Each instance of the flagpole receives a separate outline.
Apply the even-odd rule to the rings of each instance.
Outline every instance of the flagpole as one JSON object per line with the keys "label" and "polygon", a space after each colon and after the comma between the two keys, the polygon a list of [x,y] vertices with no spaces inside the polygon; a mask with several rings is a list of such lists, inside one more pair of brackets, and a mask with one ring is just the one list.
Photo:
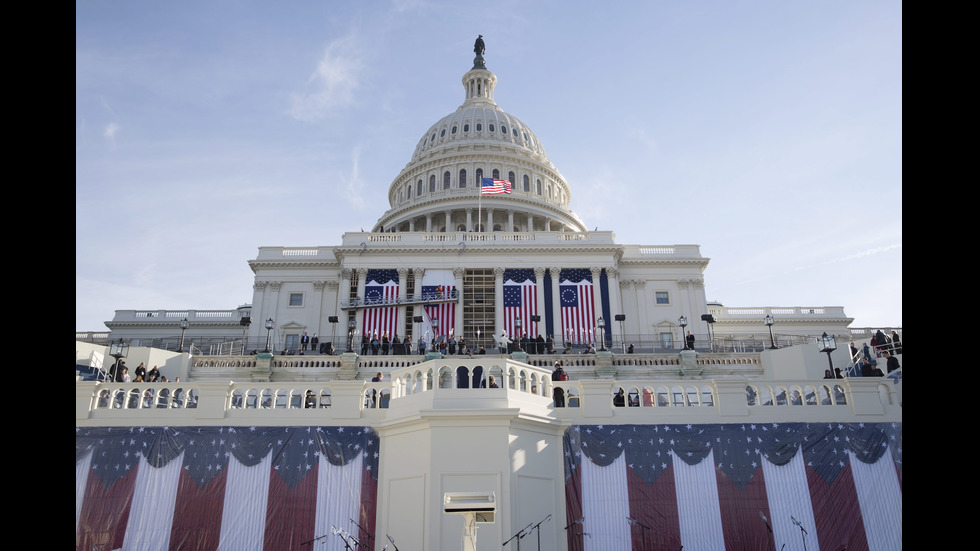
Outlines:
{"label": "flagpole", "polygon": [[480,194],[478,200],[478,215],[477,226],[479,229],[482,216],[482,196],[483,194],[482,189],[483,185],[482,182],[482,178],[481,178],[479,190]]}

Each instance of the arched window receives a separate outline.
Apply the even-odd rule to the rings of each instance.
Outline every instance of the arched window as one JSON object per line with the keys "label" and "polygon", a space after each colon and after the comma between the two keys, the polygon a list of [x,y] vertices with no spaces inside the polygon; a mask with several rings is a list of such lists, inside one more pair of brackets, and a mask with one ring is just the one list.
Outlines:
{"label": "arched window", "polygon": [[482,130],[482,123],[477,123],[476,126],[476,130],[477,132],[481,132]]}
{"label": "arched window", "polygon": [[530,192],[530,184],[528,175],[524,175],[523,178],[523,191],[528,192]]}
{"label": "arched window", "polygon": [[466,123],[463,128],[463,132],[469,132],[469,125],[470,124]]}
{"label": "arched window", "polygon": [[512,171],[511,170],[508,174],[508,181],[509,181],[513,184],[515,181],[516,177],[514,172]]}
{"label": "arched window", "polygon": [[466,186],[466,170],[462,168],[459,172],[459,187],[461,188],[465,188]]}
{"label": "arched window", "polygon": [[443,189],[449,189],[450,187],[451,175],[449,171],[445,171],[444,173],[443,180]]}
{"label": "arched window", "polygon": [[476,171],[476,175],[475,186],[479,188],[482,184],[483,173],[483,169],[479,167]]}
{"label": "arched window", "polygon": [[493,229],[493,231],[497,232],[498,231],[502,231],[502,226],[499,224],[494,224]]}
{"label": "arched window", "polygon": [[498,179],[500,178],[498,169],[494,169],[492,172],[492,178],[494,179]]}
{"label": "arched window", "polygon": [[429,188],[430,186],[430,192],[434,192],[436,183],[435,175],[430,175]]}
{"label": "arched window", "polygon": [[422,194],[423,190],[423,184],[421,178],[417,183],[417,188],[416,195],[419,196]]}
{"label": "arched window", "polygon": [[412,195],[412,187],[411,185],[407,185],[406,188],[406,194],[408,199],[411,199]]}
{"label": "arched window", "polygon": [[537,180],[536,181],[536,193],[539,195],[543,194],[542,193],[542,185],[540,179],[539,179]]}
{"label": "arched window", "polygon": [[459,224],[457,227],[457,231],[464,232],[466,231],[466,227],[465,224]]}

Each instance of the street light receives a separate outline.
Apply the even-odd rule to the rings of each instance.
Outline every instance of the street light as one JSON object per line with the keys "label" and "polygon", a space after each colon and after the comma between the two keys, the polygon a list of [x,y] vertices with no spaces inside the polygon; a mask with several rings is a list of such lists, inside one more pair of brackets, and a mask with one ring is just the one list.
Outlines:
{"label": "street light", "polygon": [[765,317],[765,325],[767,325],[769,329],[771,342],[771,349],[776,349],[779,348],[775,345],[773,336],[772,327],[774,320],[772,314],[767,314]]}
{"label": "street light", "polygon": [[835,373],[832,361],[831,354],[837,347],[835,338],[824,332],[819,340],[820,352],[825,352],[828,356],[828,360],[831,374]]}
{"label": "street light", "polygon": [[181,336],[179,345],[178,352],[183,353],[184,334],[189,324],[186,317],[180,321],[179,325],[181,329]]}
{"label": "street light", "polygon": [[605,326],[605,322],[604,318],[600,316],[597,320],[597,326],[600,332],[601,346],[600,351],[606,351],[605,346],[604,332]]}
{"label": "street light", "polygon": [[275,322],[271,317],[265,321],[265,327],[267,330],[267,337],[266,346],[264,352],[269,354],[270,350],[271,335],[271,331],[275,326]]}
{"label": "street light", "polygon": [[115,365],[110,369],[110,373],[112,376],[113,382],[118,376],[118,365],[121,357],[127,356],[129,347],[120,336],[119,340],[110,344],[109,355],[115,358]]}
{"label": "street light", "polygon": [[356,323],[355,319],[349,319],[348,324],[348,331],[347,348],[346,353],[353,353],[353,343],[354,331],[356,327]]}
{"label": "street light", "polygon": [[687,320],[686,316],[680,316],[678,319],[678,323],[682,329],[681,333],[681,337],[683,345],[683,349],[687,349],[688,347],[687,341],[685,333],[685,329],[687,325]]}
{"label": "street light", "polygon": [[519,317],[515,317],[513,323],[516,333],[515,338],[515,342],[520,350],[521,342],[522,330],[521,332],[522,322]]}

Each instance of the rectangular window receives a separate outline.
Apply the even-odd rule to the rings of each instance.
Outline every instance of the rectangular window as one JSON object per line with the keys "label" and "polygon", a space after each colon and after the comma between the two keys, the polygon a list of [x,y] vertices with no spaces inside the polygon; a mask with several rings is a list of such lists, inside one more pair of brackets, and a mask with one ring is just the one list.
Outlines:
{"label": "rectangular window", "polygon": [[669,304],[669,297],[667,292],[659,291],[656,294],[656,304]]}
{"label": "rectangular window", "polygon": [[289,293],[289,306],[303,306],[303,293]]}
{"label": "rectangular window", "polygon": [[673,350],[673,337],[672,333],[660,333],[659,335],[660,339],[661,347],[668,350]]}

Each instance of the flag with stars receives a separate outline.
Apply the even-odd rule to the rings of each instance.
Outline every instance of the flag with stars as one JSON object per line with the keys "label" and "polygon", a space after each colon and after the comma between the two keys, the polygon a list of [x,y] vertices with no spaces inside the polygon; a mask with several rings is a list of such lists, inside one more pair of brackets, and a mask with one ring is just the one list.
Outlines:
{"label": "flag with stars", "polygon": [[779,549],[802,550],[801,529],[806,530],[806,549],[902,549],[902,424],[826,423],[781,423],[777,424],[632,425],[583,425],[571,427],[564,436],[567,523],[582,519],[583,530],[569,531],[568,549]]}
{"label": "flag with stars", "polygon": [[576,344],[593,343],[595,338],[595,312],[592,276],[591,271],[586,269],[561,269],[559,292],[561,316],[561,329],[564,340]]}
{"label": "flag with stars", "polygon": [[[423,334],[431,329],[430,338],[435,337],[446,340],[454,331],[456,319],[456,306],[457,302],[453,297],[456,290],[455,283],[455,277],[452,270],[427,269],[423,275],[421,290],[423,300],[426,301],[423,315],[426,319],[426,323],[423,327]],[[431,326],[435,319],[435,328]]]}
{"label": "flag with stars", "polygon": [[[353,519],[373,537],[377,491],[378,435],[368,427],[97,427],[76,429],[76,550],[147,549],[151,550],[276,549],[300,549],[302,544],[330,534],[331,526],[342,527],[353,533],[361,528],[350,526]],[[334,549],[338,538],[317,539],[312,550]]]}
{"label": "flag with stars", "polygon": [[[536,289],[537,288],[533,269],[506,269],[503,276],[503,324],[508,336],[516,341],[526,334],[531,338],[535,338],[538,333],[537,322],[531,321],[531,316],[537,315]],[[515,321],[519,317],[521,321],[521,326],[518,330]]]}
{"label": "flag with stars", "polygon": [[364,309],[363,326],[364,335],[376,336],[380,340],[386,332],[391,337],[396,334],[397,320],[397,300],[399,296],[399,282],[397,270],[367,270],[365,289],[365,305],[385,305],[389,304],[393,306],[375,306]]}

